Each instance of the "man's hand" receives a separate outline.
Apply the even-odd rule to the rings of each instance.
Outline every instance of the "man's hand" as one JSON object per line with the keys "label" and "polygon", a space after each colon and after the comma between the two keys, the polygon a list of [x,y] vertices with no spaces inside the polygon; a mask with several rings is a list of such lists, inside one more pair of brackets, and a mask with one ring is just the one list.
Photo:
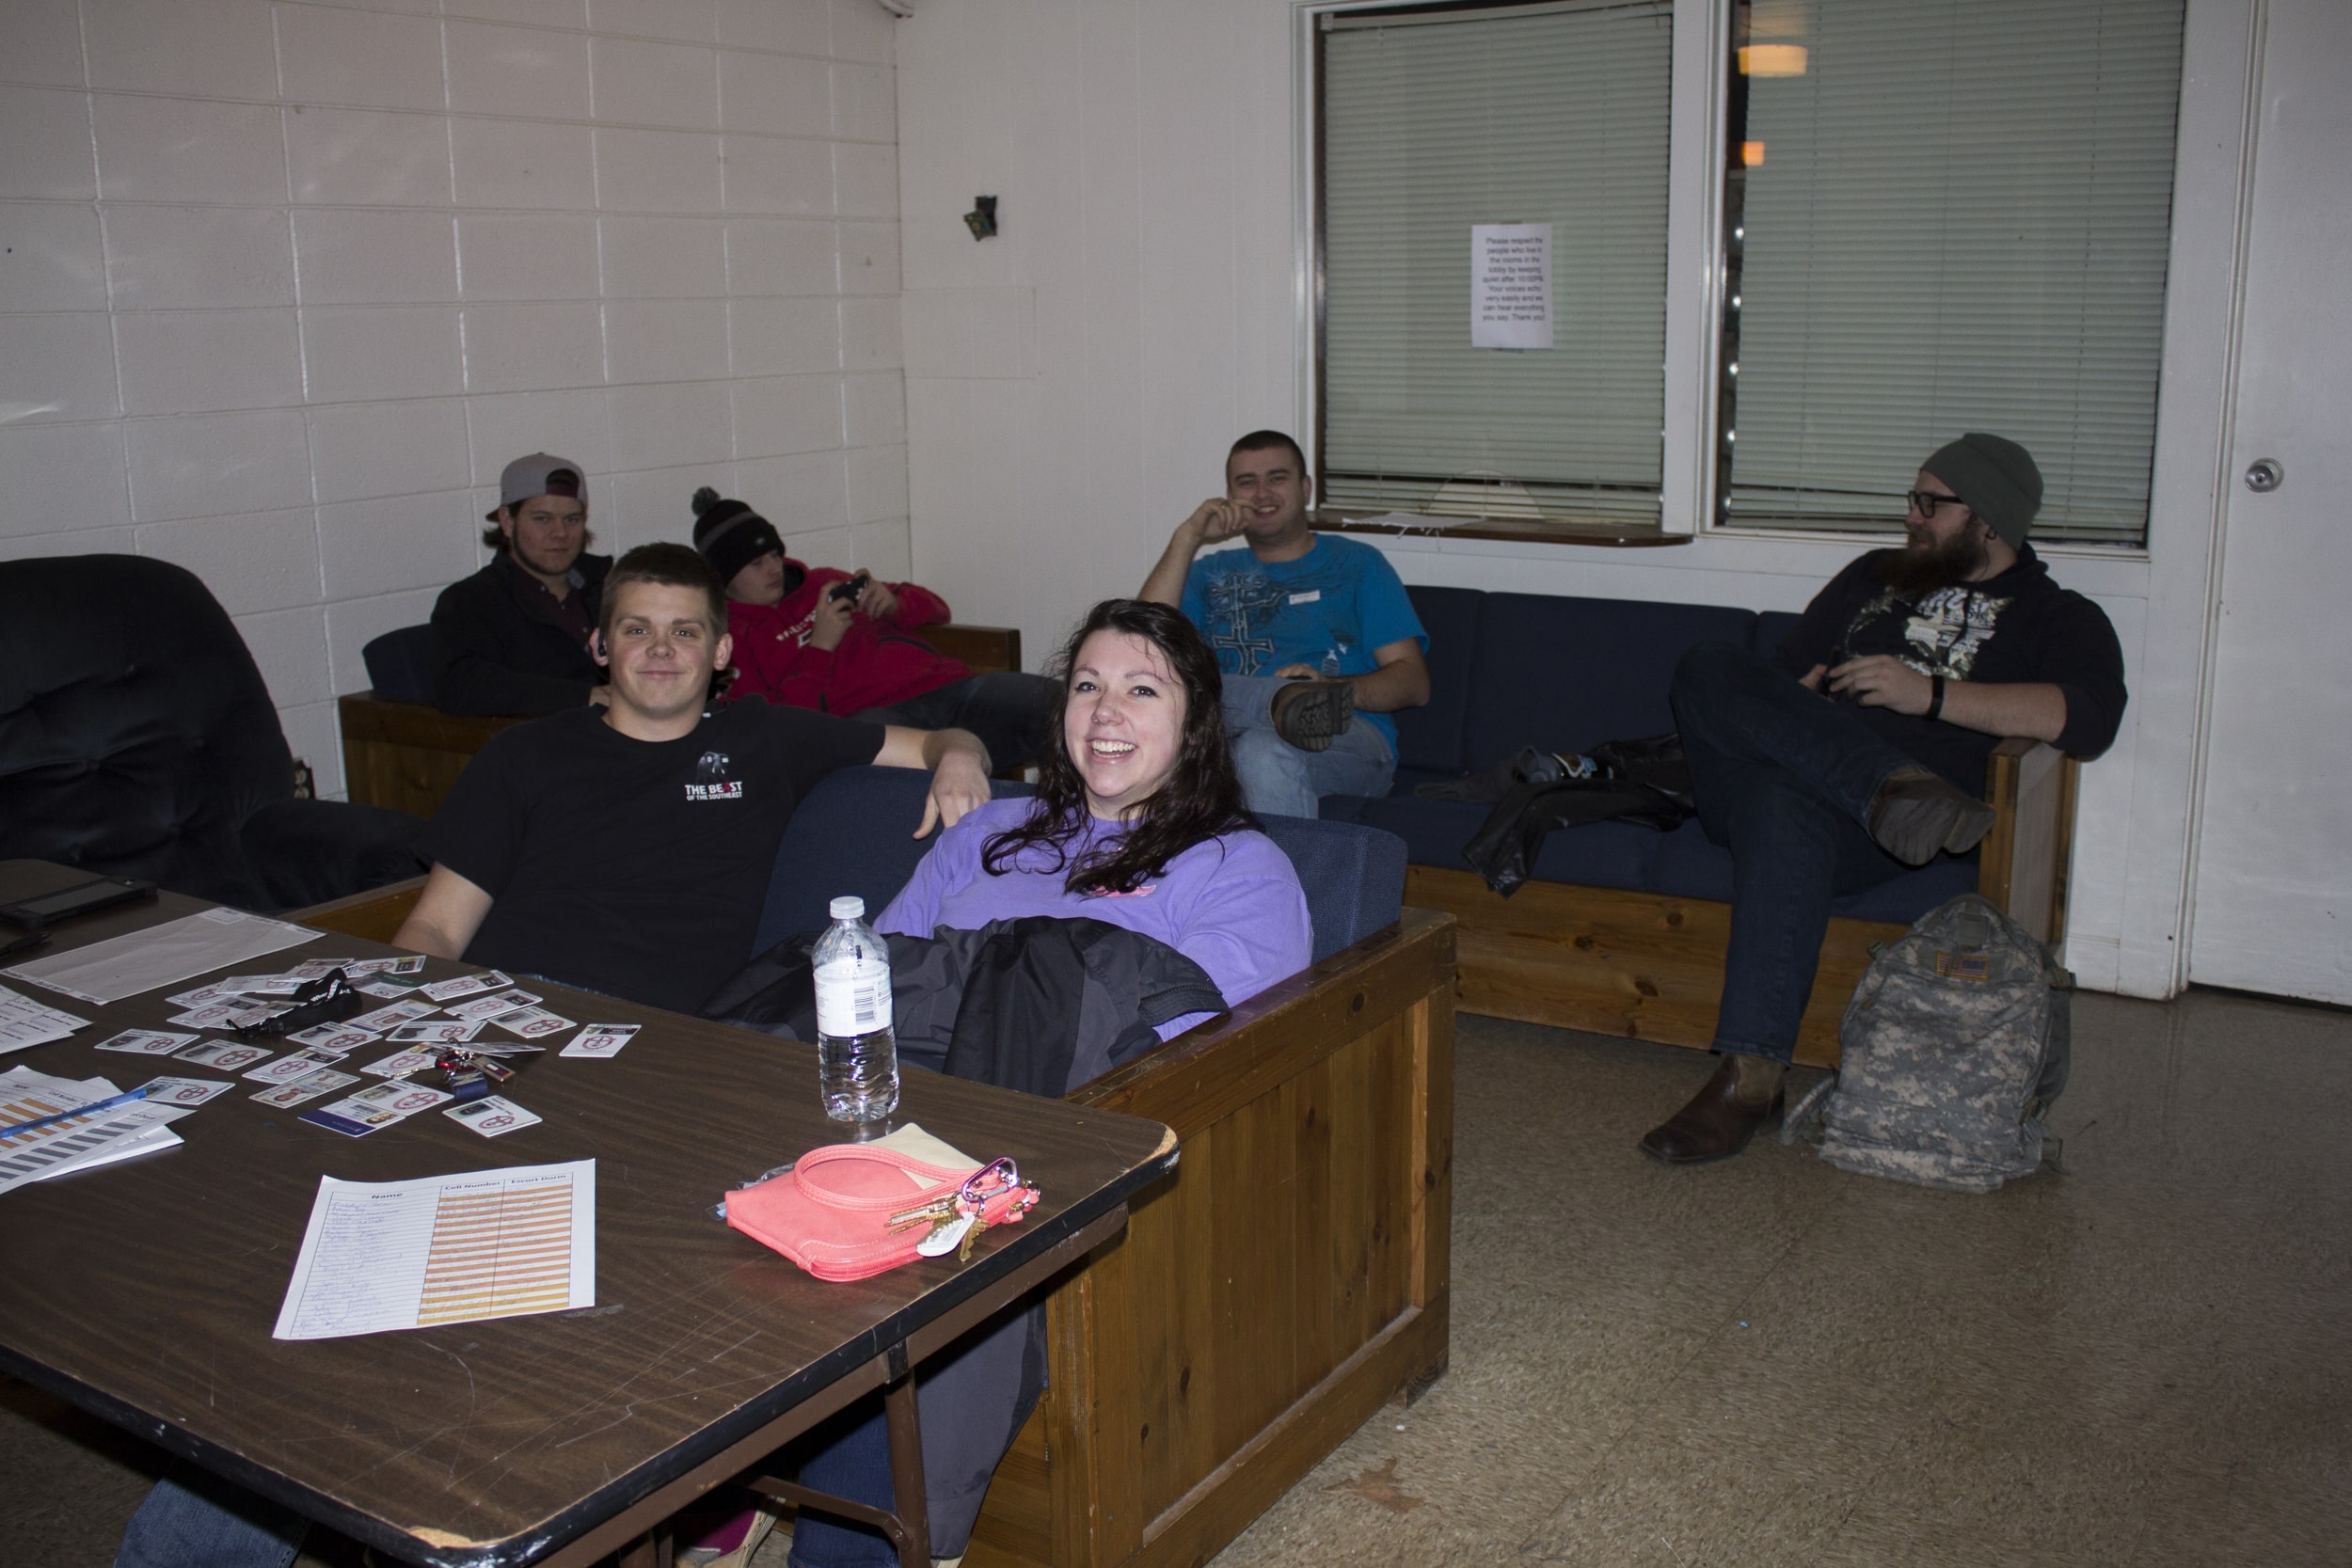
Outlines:
{"label": "man's hand", "polygon": [[[933,772],[932,785],[927,797],[924,817],[913,836],[918,839],[928,836],[935,826],[951,826],[991,799],[986,751],[958,751],[943,756]],[[951,731],[940,735],[961,735]]]}
{"label": "man's hand", "polygon": [[877,766],[928,768],[933,776],[922,820],[913,836],[919,839],[929,835],[936,825],[951,826],[991,798],[989,779],[992,764],[988,751],[976,735],[958,729],[929,731],[897,725],[886,726],[883,744],[874,759]]}
{"label": "man's hand", "polygon": [[1241,533],[1248,515],[1241,504],[1221,496],[1206,499],[1176,528],[1160,561],[1155,564],[1136,596],[1145,600],[1180,608],[1185,580],[1193,557],[1207,545],[1228,540]]}
{"label": "man's hand", "polygon": [[1826,672],[1830,690],[1866,706],[1886,707],[1901,714],[1924,716],[1932,700],[1932,680],[1891,655],[1871,655],[1850,659]]}
{"label": "man's hand", "polygon": [[874,621],[895,619],[899,610],[899,599],[888,585],[877,578],[868,578],[855,601],[856,610]]}
{"label": "man's hand", "polygon": [[1325,678],[1317,667],[1304,662],[1299,662],[1283,666],[1268,673],[1274,678],[1320,680]]}
{"label": "man's hand", "polygon": [[819,649],[830,652],[836,648],[844,639],[856,612],[857,605],[849,598],[833,598],[829,590],[820,595],[813,612],[809,642]]}

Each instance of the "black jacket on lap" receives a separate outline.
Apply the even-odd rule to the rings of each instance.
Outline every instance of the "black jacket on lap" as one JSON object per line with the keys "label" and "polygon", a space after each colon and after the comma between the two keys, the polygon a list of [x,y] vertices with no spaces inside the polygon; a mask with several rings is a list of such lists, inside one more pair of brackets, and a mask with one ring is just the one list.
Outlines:
{"label": "black jacket on lap", "polygon": [[[486,567],[443,590],[431,617],[434,705],[452,715],[545,715],[584,705],[593,688],[602,682],[602,671],[555,612],[545,593],[501,551]],[[602,586],[612,558],[583,553],[573,566],[573,583],[593,624],[599,616]]]}

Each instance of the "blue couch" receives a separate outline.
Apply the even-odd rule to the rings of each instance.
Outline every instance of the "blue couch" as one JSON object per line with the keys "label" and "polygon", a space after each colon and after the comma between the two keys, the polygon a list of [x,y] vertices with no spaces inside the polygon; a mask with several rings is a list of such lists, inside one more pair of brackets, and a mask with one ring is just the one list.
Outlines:
{"label": "blue couch", "polygon": [[[1382,798],[1326,797],[1322,816],[1384,829],[1405,840],[1411,863],[1406,901],[1454,912],[1461,922],[1461,1006],[1467,1010],[1698,1046],[1711,1036],[1731,879],[1731,858],[1693,820],[1666,834],[1629,824],[1602,823],[1549,834],[1534,868],[1534,879],[1505,901],[1465,867],[1460,851],[1491,809],[1483,803],[1415,799],[1413,785],[1494,768],[1530,744],[1565,752],[1673,730],[1667,696],[1675,666],[1691,646],[1715,641],[1771,651],[1798,618],[1724,607],[1413,587],[1407,590],[1430,636],[1431,704],[1398,715],[1399,768],[1391,793]],[[1996,755],[1988,798],[2008,813],[1979,856],[1947,857],[1836,903],[1800,1060],[1834,1061],[1836,1021],[1871,942],[1962,892],[1982,891],[2054,941],[2062,923],[2064,831],[2051,816],[2071,817],[2072,763],[2049,748],[2007,741]],[[2031,825],[2017,814],[2040,806]]]}

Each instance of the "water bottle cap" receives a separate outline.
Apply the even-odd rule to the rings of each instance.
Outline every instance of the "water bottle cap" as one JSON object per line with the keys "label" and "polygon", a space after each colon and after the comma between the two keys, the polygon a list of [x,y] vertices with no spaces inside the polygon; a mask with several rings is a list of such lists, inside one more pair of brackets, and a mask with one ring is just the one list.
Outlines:
{"label": "water bottle cap", "polygon": [[860,920],[865,912],[865,905],[862,897],[855,895],[845,895],[833,898],[829,906],[829,915],[835,920]]}

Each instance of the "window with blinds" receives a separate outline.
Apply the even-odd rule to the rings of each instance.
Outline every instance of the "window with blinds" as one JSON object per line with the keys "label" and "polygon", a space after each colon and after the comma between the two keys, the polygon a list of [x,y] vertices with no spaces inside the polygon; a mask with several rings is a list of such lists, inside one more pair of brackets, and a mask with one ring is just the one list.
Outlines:
{"label": "window with blinds", "polygon": [[1920,458],[1965,430],[1994,431],[2033,452],[2047,486],[2035,537],[2135,545],[2145,542],[2162,331],[2184,16],[2183,0],[1757,0],[1740,7],[1730,102],[1718,520],[1738,527],[1897,529]]}
{"label": "window with blinds", "polygon": [[[1321,507],[1357,512],[1515,513],[1568,522],[1657,526],[1661,459],[1671,3],[1667,0],[1577,0],[1567,3],[1347,12],[1320,18]],[[1477,224],[1550,224],[1552,349],[1472,348],[1472,226]]]}

